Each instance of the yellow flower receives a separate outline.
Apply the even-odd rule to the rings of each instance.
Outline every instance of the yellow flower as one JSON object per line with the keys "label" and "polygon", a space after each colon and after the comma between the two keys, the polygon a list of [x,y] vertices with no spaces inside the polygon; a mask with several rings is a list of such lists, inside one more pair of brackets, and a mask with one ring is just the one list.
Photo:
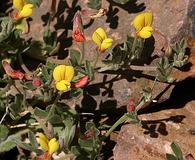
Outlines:
{"label": "yellow flower", "polygon": [[63,91],[64,92],[68,91],[71,86],[71,83],[70,83],[72,80],[74,76],[74,68],[71,66],[59,65],[54,69],[53,74],[54,79],[56,82],[56,87],[59,91]]}
{"label": "yellow flower", "polygon": [[16,17],[16,19],[19,19],[28,17],[32,16],[33,8],[34,7],[33,4],[27,3],[27,1],[25,0],[13,0],[13,4],[14,8],[18,10],[19,12]]}
{"label": "yellow flower", "polygon": [[92,37],[93,41],[98,45],[100,53],[101,52],[103,52],[107,49],[112,46],[113,40],[114,39],[108,38],[107,37],[106,33],[103,28],[99,28],[93,33]]}
{"label": "yellow flower", "polygon": [[134,20],[133,19],[133,24],[137,32],[137,35],[140,37],[145,39],[151,37],[153,32],[153,28],[151,27],[153,20],[153,16],[152,12],[145,12],[143,13],[142,13],[136,16]]}
{"label": "yellow flower", "polygon": [[55,139],[57,138],[51,138],[53,139],[49,140],[48,139],[43,133],[39,133],[39,143],[43,151],[46,151],[44,152],[48,151],[49,155],[51,155],[58,150],[60,145],[59,146],[59,142]]}

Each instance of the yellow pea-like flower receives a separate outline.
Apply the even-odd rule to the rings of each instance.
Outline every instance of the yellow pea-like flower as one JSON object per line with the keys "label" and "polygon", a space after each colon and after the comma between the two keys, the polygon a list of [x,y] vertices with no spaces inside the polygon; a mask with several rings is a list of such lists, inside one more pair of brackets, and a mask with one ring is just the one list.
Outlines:
{"label": "yellow pea-like flower", "polygon": [[71,66],[62,65],[58,65],[58,66],[54,68],[53,75],[54,80],[56,81],[56,88],[57,90],[65,92],[69,90],[71,85],[71,83],[70,83],[72,80],[74,76],[75,72],[74,73],[74,68]]}
{"label": "yellow pea-like flower", "polygon": [[145,39],[151,37],[153,32],[153,29],[151,25],[152,25],[153,20],[153,16],[152,12],[145,12],[143,13],[142,13],[136,16],[133,21],[133,25],[137,32],[137,36],[138,36]]}
{"label": "yellow pea-like flower", "polygon": [[113,40],[114,39],[108,38],[107,39],[107,35],[104,29],[100,27],[101,28],[95,29],[97,30],[93,33],[92,38],[94,42],[98,45],[98,48],[100,52],[104,52],[104,51],[112,46]]}
{"label": "yellow pea-like flower", "polygon": [[23,9],[21,11],[18,15],[18,17],[24,18],[32,16],[33,10],[33,6],[34,8],[33,4],[28,4],[24,5]]}
{"label": "yellow pea-like flower", "polygon": [[23,5],[24,7],[27,3],[26,0],[13,0],[13,4],[14,8],[15,8],[20,11],[23,9]]}
{"label": "yellow pea-like flower", "polygon": [[65,92],[69,90],[70,89],[71,83],[65,80],[62,80],[56,83],[56,89],[60,91]]}
{"label": "yellow pea-like flower", "polygon": [[13,4],[14,8],[18,10],[18,15],[17,13],[16,19],[26,18],[32,16],[33,10],[33,6],[34,8],[33,4],[27,3],[27,1],[25,0],[13,0]]}
{"label": "yellow pea-like flower", "polygon": [[60,147],[58,140],[57,142],[56,138],[52,138],[50,141],[43,133],[39,133],[39,143],[43,151],[47,152],[47,150],[50,156],[59,149],[59,145]]}
{"label": "yellow pea-like flower", "polygon": [[48,144],[49,148],[48,153],[49,151],[50,156],[51,155],[59,149],[59,142],[55,139],[57,138],[52,138],[49,142]]}
{"label": "yellow pea-like flower", "polygon": [[48,145],[49,141],[46,136],[42,133],[39,133],[39,143],[43,151],[48,151],[49,149]]}

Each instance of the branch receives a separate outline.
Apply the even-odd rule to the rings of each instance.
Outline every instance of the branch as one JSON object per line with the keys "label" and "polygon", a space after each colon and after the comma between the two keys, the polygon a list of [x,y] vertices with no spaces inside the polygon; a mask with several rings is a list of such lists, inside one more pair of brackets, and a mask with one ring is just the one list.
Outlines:
{"label": "branch", "polygon": [[132,70],[141,71],[156,71],[157,67],[156,66],[152,66],[148,65],[142,66],[131,65],[128,67]]}

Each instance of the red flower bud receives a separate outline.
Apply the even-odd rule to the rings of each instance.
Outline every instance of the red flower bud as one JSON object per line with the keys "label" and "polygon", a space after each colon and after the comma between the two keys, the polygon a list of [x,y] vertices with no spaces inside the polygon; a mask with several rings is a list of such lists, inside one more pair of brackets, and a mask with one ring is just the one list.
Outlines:
{"label": "red flower bud", "polygon": [[72,35],[73,39],[77,42],[81,42],[85,41],[85,37],[84,35],[82,21],[80,11],[77,11],[74,17],[73,22],[73,28]]}
{"label": "red flower bud", "polygon": [[89,77],[87,76],[83,76],[85,77],[81,78],[81,80],[74,84],[75,89],[76,88],[80,88],[86,85],[89,79]]}
{"label": "red flower bud", "polygon": [[34,87],[35,86],[36,87],[40,87],[42,83],[40,79],[38,78],[34,78],[32,83]]}
{"label": "red flower bud", "polygon": [[135,111],[135,107],[136,109],[135,105],[130,105],[127,107],[128,111],[132,111],[131,112]]}
{"label": "red flower bud", "polygon": [[11,66],[10,63],[5,60],[2,60],[2,65],[7,75],[11,77],[11,78],[22,79],[24,78],[24,73],[23,73],[19,71],[14,70]]}
{"label": "red flower bud", "polygon": [[133,98],[129,98],[129,102],[133,104],[135,103],[133,102],[135,102]]}

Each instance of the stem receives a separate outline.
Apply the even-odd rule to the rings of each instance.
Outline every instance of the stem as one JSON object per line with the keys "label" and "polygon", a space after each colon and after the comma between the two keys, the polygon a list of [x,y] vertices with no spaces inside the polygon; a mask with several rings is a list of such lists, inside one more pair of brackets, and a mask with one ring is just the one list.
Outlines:
{"label": "stem", "polygon": [[31,73],[30,72],[24,63],[22,58],[21,53],[18,53],[18,57],[19,61],[20,64],[22,69],[27,73]]}
{"label": "stem", "polygon": [[85,42],[81,42],[81,56],[80,63],[81,65],[85,57]]}
{"label": "stem", "polygon": [[153,84],[151,88],[151,92],[152,92],[157,81],[157,76],[156,76]]}
{"label": "stem", "polygon": [[37,122],[33,122],[35,123],[25,124],[19,124],[8,127],[11,129],[18,128],[26,127],[29,126],[27,127],[32,126],[37,126],[41,125]]}
{"label": "stem", "polygon": [[133,70],[140,71],[156,71],[157,67],[155,66],[148,66],[150,65],[142,66],[130,65],[129,68]]}
{"label": "stem", "polygon": [[96,49],[96,58],[94,64],[94,68],[96,68],[97,63],[99,59],[100,54]]}
{"label": "stem", "polygon": [[7,104],[6,109],[6,111],[4,115],[3,116],[0,121],[0,125],[1,125],[8,113],[8,110],[9,106]]}
{"label": "stem", "polygon": [[[54,107],[55,109],[55,106],[60,98],[62,93],[61,93],[59,94],[58,94],[54,101],[54,102],[50,109],[51,111]],[[51,116],[51,112],[48,112],[50,113],[46,116],[49,117]]]}
{"label": "stem", "polygon": [[124,122],[129,118],[126,112],[119,120],[115,122],[113,126],[109,129],[105,136],[108,137],[116,128],[118,126]]}
{"label": "stem", "polygon": [[11,83],[13,82],[9,82],[4,88],[3,87],[1,91],[0,89],[0,95],[2,98],[2,95],[9,91],[11,86]]}
{"label": "stem", "polygon": [[137,112],[140,110],[145,103],[145,101],[143,99],[137,106],[136,108]]}
{"label": "stem", "polygon": [[137,41],[137,36],[135,36],[132,46],[131,51],[131,53],[134,53],[135,51],[135,49]]}
{"label": "stem", "polygon": [[[145,103],[145,100],[142,100],[138,105],[136,108],[137,111],[139,111]],[[152,93],[152,92],[157,81],[157,76],[156,76],[153,84],[151,88],[151,95]]]}

